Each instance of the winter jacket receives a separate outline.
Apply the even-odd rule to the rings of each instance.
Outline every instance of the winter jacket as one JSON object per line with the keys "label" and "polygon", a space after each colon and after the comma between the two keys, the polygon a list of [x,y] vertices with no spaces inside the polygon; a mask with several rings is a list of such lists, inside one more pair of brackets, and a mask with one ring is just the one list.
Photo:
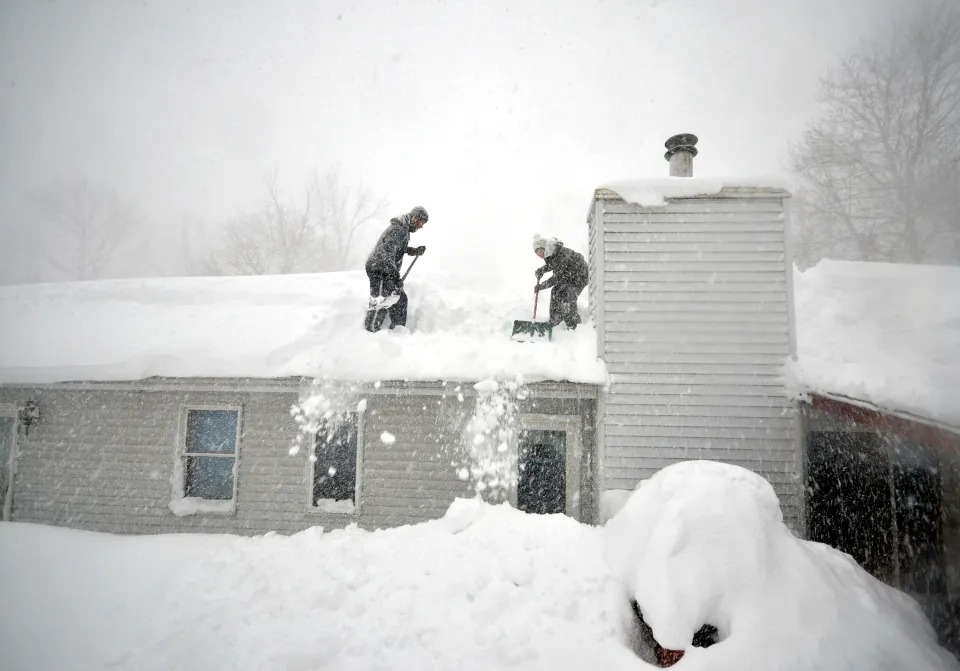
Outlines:
{"label": "winter jacket", "polygon": [[541,276],[544,272],[552,271],[553,275],[547,280],[541,283],[541,288],[546,289],[558,284],[574,286],[581,290],[589,283],[589,267],[583,256],[579,253],[565,247],[562,242],[557,241],[555,252],[545,258],[545,264],[542,268]]}
{"label": "winter jacket", "polygon": [[384,230],[369,256],[366,263],[366,272],[392,277],[396,279],[400,279],[400,269],[404,254],[414,254],[414,249],[408,246],[410,235],[414,228],[410,214],[406,213],[390,220],[390,225]]}

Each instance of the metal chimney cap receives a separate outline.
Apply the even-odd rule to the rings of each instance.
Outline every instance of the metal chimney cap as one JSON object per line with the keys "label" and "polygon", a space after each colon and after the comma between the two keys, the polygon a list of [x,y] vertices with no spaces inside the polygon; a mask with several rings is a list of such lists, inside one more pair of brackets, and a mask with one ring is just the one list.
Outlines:
{"label": "metal chimney cap", "polygon": [[697,155],[698,151],[695,146],[698,141],[697,136],[691,133],[681,133],[673,136],[666,140],[665,145],[668,151],[665,153],[664,158],[669,161],[674,154],[681,152],[689,153],[693,158]]}

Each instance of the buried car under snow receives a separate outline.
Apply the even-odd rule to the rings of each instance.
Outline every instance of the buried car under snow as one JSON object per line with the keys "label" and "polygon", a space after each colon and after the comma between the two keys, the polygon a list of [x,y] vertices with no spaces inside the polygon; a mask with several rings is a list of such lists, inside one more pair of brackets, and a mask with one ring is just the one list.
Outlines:
{"label": "buried car under snow", "polygon": [[688,461],[669,466],[640,484],[603,529],[607,557],[634,607],[633,646],[643,658],[665,667],[683,658],[683,669],[890,669],[960,669],[956,659],[937,644],[936,635],[914,599],[872,577],[849,556],[823,544],[799,539],[784,525],[779,502],[769,482],[741,467],[706,461]]}

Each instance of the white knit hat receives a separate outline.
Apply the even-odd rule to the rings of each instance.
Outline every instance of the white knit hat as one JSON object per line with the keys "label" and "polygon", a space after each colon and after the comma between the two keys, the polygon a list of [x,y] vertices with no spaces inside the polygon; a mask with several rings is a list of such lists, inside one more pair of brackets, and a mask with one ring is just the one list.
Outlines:
{"label": "white knit hat", "polygon": [[533,250],[535,251],[542,248],[545,249],[546,247],[546,239],[540,233],[535,233],[533,237]]}

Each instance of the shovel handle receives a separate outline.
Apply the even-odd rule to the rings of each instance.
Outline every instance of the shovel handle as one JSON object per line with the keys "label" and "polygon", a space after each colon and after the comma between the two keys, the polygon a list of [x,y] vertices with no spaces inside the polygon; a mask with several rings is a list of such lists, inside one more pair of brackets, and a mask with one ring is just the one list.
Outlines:
{"label": "shovel handle", "polygon": [[406,278],[412,269],[412,268],[420,257],[419,255],[414,257],[412,262],[411,263],[408,267],[401,279],[401,282],[405,281]]}
{"label": "shovel handle", "polygon": [[536,291],[535,292],[535,297],[533,311],[533,321],[536,321],[537,306],[538,304],[539,290],[538,290]]}

